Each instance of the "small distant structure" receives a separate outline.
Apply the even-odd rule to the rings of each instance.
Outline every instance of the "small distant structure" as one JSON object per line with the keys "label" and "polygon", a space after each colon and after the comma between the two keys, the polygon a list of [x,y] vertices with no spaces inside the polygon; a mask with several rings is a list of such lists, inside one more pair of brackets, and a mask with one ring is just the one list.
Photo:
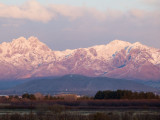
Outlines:
{"label": "small distant structure", "polygon": [[53,96],[56,98],[61,98],[67,101],[75,101],[80,97],[78,95],[74,94],[60,94]]}
{"label": "small distant structure", "polygon": [[35,93],[34,95],[36,99],[40,100],[44,99],[44,96],[40,93]]}
{"label": "small distant structure", "polygon": [[19,99],[22,99],[22,96],[18,96]]}
{"label": "small distant structure", "polygon": [[0,97],[7,98],[8,100],[9,96],[7,95],[0,95]]}

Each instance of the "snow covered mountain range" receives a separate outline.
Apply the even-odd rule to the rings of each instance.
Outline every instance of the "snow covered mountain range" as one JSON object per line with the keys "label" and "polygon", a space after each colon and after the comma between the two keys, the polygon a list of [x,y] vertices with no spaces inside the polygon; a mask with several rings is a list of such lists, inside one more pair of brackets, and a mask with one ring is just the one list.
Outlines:
{"label": "snow covered mountain range", "polygon": [[160,80],[160,49],[153,48],[143,45],[138,42],[131,44],[131,43],[119,40],[115,40],[106,45],[99,45],[87,48],[81,48],[72,50],[58,51],[54,51],[49,48],[43,43],[39,41],[36,37],[31,37],[27,39],[23,37],[19,37],[21,38],[15,39],[11,42],[7,43],[5,42],[0,45],[0,80],[11,80],[28,78],[37,77],[56,76],[60,76],[68,74],[77,74],[89,76],[104,76],[112,78],[118,78],[134,80],[156,80],[156,81]]}

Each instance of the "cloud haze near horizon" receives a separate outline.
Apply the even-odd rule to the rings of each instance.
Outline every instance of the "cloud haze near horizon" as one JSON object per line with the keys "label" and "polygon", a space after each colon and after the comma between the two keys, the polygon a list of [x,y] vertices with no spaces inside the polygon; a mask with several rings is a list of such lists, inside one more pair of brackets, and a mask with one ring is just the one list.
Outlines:
{"label": "cloud haze near horizon", "polygon": [[[112,7],[111,8],[107,7],[105,10],[101,10],[95,7],[90,7],[85,5],[81,6],[78,6],[70,4],[57,4],[51,3],[43,5],[41,2],[34,0],[30,0],[21,4],[17,4],[15,5],[2,3],[0,0],[0,43],[10,41],[15,38],[22,36],[27,37],[34,36],[38,37],[41,41],[45,43],[54,50],[75,49],[73,48],[88,47],[93,45],[102,44],[106,44],[111,41],[115,39],[119,39],[133,43],[138,41],[142,43],[153,47],[160,48],[159,43],[160,45],[160,12],[158,4],[160,5],[160,2],[157,0],[140,0],[139,4],[143,8],[133,6],[128,8],[124,10]],[[120,1],[126,1],[122,0]]]}

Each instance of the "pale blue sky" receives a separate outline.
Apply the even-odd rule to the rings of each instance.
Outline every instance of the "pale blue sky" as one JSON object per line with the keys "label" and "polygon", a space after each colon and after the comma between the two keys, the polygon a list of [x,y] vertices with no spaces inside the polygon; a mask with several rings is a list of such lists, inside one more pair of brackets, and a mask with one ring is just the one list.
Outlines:
{"label": "pale blue sky", "polygon": [[110,42],[115,39],[127,41],[133,43],[137,41],[152,47],[160,48],[160,0],[0,0],[0,43],[4,42],[8,42],[19,37],[23,36],[27,38],[31,36],[35,36],[39,38],[43,42],[47,44],[51,49],[56,50],[75,49],[73,48],[87,47],[94,46],[92,45],[106,44]]}
{"label": "pale blue sky", "polygon": [[[125,10],[137,8],[137,9],[141,9],[150,10],[154,9],[154,6],[150,5],[145,3],[144,0],[36,0],[39,2],[45,5],[52,4],[61,4],[77,6],[85,6],[92,7],[96,8],[100,10],[106,10],[108,8],[119,10]],[[27,1],[30,1],[28,0],[0,0],[0,2],[5,4],[12,5],[18,5],[22,4]]]}

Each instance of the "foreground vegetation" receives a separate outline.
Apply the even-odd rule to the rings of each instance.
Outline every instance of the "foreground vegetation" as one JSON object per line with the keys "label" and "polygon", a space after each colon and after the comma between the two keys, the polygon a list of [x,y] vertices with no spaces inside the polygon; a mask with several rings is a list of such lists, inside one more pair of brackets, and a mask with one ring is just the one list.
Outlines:
{"label": "foreground vegetation", "polygon": [[19,114],[12,114],[0,115],[0,120],[160,120],[160,114],[149,114],[151,113],[143,114],[134,114],[134,112],[125,112],[120,114],[111,112],[109,113],[102,113],[98,112],[93,114],[85,115],[77,114],[61,113],[57,113],[47,112],[49,113],[41,114],[35,114],[29,113],[31,114],[23,114],[25,115]]}
{"label": "foreground vegetation", "polygon": [[[40,94],[35,94],[37,95],[26,93],[19,97],[20,96],[9,96],[8,98],[4,97],[0,97],[0,110],[6,109],[8,110],[12,110],[14,111],[12,113],[4,114],[0,114],[0,120],[160,120],[160,101],[159,96],[154,94],[155,93],[147,92],[148,93],[140,92],[135,92],[124,90],[119,90],[115,91],[98,91],[94,97],[89,97],[85,96],[81,97],[75,99],[75,95],[69,95],[65,96],[67,99],[60,97],[56,97],[48,95],[44,96]],[[28,113],[18,114],[13,110],[17,110],[15,109],[24,110],[28,110]],[[82,114],[78,112],[73,112],[76,111],[80,111],[88,111],[92,110],[92,111],[96,110],[96,112]],[[125,110],[122,113],[121,110]],[[138,113],[137,110],[141,110]]]}
{"label": "foreground vegetation", "polygon": [[145,92],[147,93],[141,92],[134,92],[126,90],[119,90],[115,91],[98,91],[94,97],[89,97],[85,96],[81,97],[76,97],[76,95],[72,95],[70,94],[63,96],[59,96],[57,97],[48,95],[44,96],[43,95],[39,93],[34,95],[35,94],[30,94],[26,93],[19,97],[20,96],[11,96],[7,97],[1,96],[0,99],[0,108],[3,109],[36,109],[37,106],[42,105],[51,105],[49,106],[56,105],[63,105],[65,108],[70,109],[95,109],[104,108],[102,109],[109,108],[155,108],[160,109],[160,100],[159,96],[151,92]]}

